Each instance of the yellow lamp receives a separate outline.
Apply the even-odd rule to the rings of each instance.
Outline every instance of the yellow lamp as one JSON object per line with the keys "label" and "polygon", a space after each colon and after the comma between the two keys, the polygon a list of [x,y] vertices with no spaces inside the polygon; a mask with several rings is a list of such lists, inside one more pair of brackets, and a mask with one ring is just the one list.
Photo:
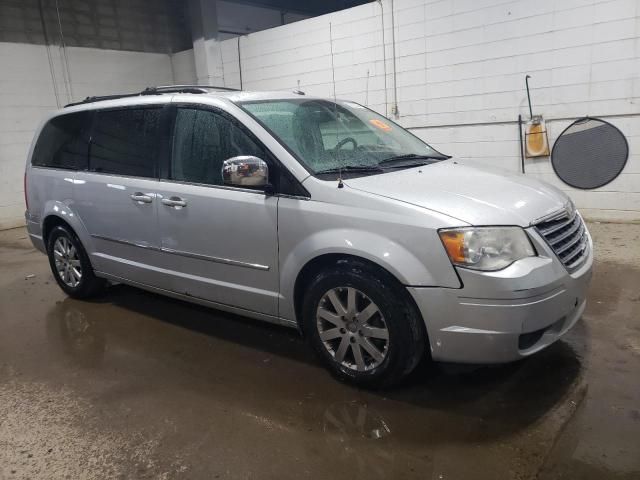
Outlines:
{"label": "yellow lamp", "polygon": [[544,120],[541,116],[537,115],[530,118],[532,119],[525,124],[525,153],[527,158],[540,157],[550,155],[547,133]]}

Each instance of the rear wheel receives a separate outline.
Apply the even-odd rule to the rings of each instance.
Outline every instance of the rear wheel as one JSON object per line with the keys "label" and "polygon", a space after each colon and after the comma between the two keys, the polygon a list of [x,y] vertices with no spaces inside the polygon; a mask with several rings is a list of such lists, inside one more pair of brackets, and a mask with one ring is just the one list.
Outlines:
{"label": "rear wheel", "polygon": [[326,365],[339,378],[360,386],[383,387],[396,383],[413,370],[423,355],[427,339],[420,324],[421,320],[409,298],[395,279],[381,273],[364,262],[348,261],[319,272],[311,281],[303,302],[303,317],[305,334]]}
{"label": "rear wheel", "polygon": [[94,296],[102,291],[106,285],[105,281],[95,276],[87,254],[80,241],[72,230],[66,226],[58,225],[50,232],[47,245],[49,261],[54,278],[60,287],[70,296],[76,298],[86,298]]}

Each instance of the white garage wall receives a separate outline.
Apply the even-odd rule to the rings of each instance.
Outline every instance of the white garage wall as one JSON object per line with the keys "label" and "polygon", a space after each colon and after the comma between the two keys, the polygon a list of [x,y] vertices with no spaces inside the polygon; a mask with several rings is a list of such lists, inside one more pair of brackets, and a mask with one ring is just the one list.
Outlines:
{"label": "white garage wall", "polygon": [[[70,47],[66,49],[67,68],[60,48],[53,46],[49,48],[41,45],[13,43],[0,43],[0,189],[0,229],[24,225],[23,175],[27,152],[35,129],[43,117],[49,112],[73,100],[78,100],[90,95],[100,95],[142,90],[149,85],[173,83],[172,61],[168,55],[161,54]],[[187,52],[181,56],[174,55],[175,63],[180,67],[181,79],[193,83],[193,78],[188,75],[194,69]],[[50,66],[52,64],[54,73],[53,78]]]}
{"label": "white garage wall", "polygon": [[[569,192],[583,212],[592,218],[611,220],[640,220],[640,11],[638,0],[507,1],[503,0],[384,0],[381,4],[373,3],[221,42],[224,85],[240,87],[240,63],[242,67],[242,86],[246,89],[302,89],[311,94],[342,97],[357,100],[391,117],[396,98],[400,122],[441,150],[468,162],[477,162],[516,171],[520,168],[516,115],[528,116],[523,76],[530,73],[535,113],[545,115],[551,143],[571,120],[585,115],[602,116],[620,128],[629,140],[631,156],[622,175],[607,186],[588,192],[571,189],[556,178],[547,159],[527,160],[527,173],[551,182]],[[59,47],[0,42],[0,228],[23,224],[22,174],[26,153],[35,127],[45,113],[70,100],[90,95],[132,91],[160,83],[195,83],[196,73],[192,49],[172,55],[79,48],[66,48],[67,69]],[[55,71],[55,96],[50,63]]]}
{"label": "white garage wall", "polygon": [[197,80],[194,52],[192,48],[191,49],[176,53],[171,55],[171,64],[174,84],[189,85],[197,84]]}
{"label": "white garage wall", "polygon": [[[384,0],[381,5],[377,2],[241,37],[240,56],[243,89],[302,89],[311,94],[340,97],[354,99],[391,116],[396,96],[400,122],[441,150],[461,159],[518,171],[520,163],[517,124],[518,113],[528,118],[524,77],[530,73],[534,113],[545,115],[551,146],[560,132],[574,119],[585,115],[602,117],[622,129],[630,144],[630,158],[622,175],[608,185],[589,192],[572,189],[557,179],[547,158],[526,161],[527,174],[550,181],[569,193],[582,211],[590,218],[608,220],[640,220],[640,3],[636,0],[569,0],[562,2],[551,0],[394,0]],[[237,39],[222,42],[225,85],[240,87]],[[395,62],[392,40],[395,35]]]}

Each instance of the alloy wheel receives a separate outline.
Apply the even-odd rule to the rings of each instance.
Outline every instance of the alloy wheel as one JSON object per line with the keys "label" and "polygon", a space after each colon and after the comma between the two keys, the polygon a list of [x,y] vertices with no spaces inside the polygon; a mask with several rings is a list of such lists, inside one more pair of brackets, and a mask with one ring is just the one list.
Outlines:
{"label": "alloy wheel", "polygon": [[328,352],[336,362],[349,369],[361,372],[374,369],[380,365],[386,357],[389,343],[389,332],[383,316],[377,305],[364,293],[352,287],[339,287],[330,290],[325,293],[319,302],[316,313],[316,324],[321,341]]}
{"label": "alloy wheel", "polygon": [[62,282],[68,286],[74,288],[80,284],[82,277],[82,269],[78,251],[67,237],[61,236],[56,239],[53,248],[54,261],[57,273]]}

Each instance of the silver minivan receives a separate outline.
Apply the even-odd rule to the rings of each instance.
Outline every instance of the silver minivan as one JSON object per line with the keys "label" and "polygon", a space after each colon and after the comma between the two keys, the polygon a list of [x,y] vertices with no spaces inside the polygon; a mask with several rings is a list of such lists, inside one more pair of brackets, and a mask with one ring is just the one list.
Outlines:
{"label": "silver minivan", "polygon": [[91,98],[68,106],[46,118],[35,137],[25,171],[26,222],[32,244],[47,255],[57,284],[71,297],[84,298],[100,293],[110,283],[123,283],[192,302],[299,329],[334,375],[361,386],[387,386],[407,375],[425,355],[436,362],[495,363],[522,359],[552,344],[577,322],[584,310],[593,261],[592,241],[581,217],[566,194],[545,183],[522,176],[475,168],[449,158],[390,120],[355,102],[314,98],[298,92],[252,93],[197,86],[151,87],[140,94]]}

